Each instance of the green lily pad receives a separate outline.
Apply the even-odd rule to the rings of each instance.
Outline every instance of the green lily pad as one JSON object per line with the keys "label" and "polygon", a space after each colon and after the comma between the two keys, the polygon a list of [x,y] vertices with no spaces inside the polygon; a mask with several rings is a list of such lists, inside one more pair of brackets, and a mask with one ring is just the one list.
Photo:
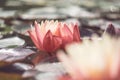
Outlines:
{"label": "green lily pad", "polygon": [[2,39],[0,41],[0,48],[10,47],[14,47],[23,45],[25,42],[25,41],[17,37],[10,37],[12,38],[8,38]]}

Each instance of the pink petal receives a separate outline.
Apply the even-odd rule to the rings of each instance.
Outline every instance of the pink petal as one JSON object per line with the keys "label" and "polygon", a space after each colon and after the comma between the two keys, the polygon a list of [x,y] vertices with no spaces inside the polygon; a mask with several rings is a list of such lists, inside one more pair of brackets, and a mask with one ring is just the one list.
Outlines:
{"label": "pink petal", "polygon": [[73,35],[73,30],[75,25],[71,22],[68,26],[68,27],[72,33]]}
{"label": "pink petal", "polygon": [[68,43],[72,42],[73,38],[73,34],[72,33],[66,24],[64,24],[60,29],[60,36],[62,37],[63,41],[63,46]]}
{"label": "pink petal", "polygon": [[43,50],[43,43],[42,45],[43,41],[43,36],[41,32],[40,33],[40,28],[37,22],[35,21],[34,25],[35,23],[35,30],[38,41],[39,47],[40,45],[41,50]]}
{"label": "pink petal", "polygon": [[62,39],[61,38],[57,36],[53,36],[54,46],[55,51],[56,49],[60,48],[60,47],[62,43]]}
{"label": "pink petal", "polygon": [[42,41],[43,39],[45,34],[46,34],[45,28],[45,24],[42,20],[40,25],[39,23],[39,26],[42,37]]}
{"label": "pink petal", "polygon": [[58,48],[59,48],[62,43],[62,42],[61,38],[57,37],[58,36],[53,36],[50,30],[46,33],[46,34],[44,38],[43,45],[44,49],[48,52],[52,52],[56,50]]}
{"label": "pink petal", "polygon": [[60,30],[61,24],[62,23],[58,22],[56,30],[54,34],[57,36],[60,36]]}
{"label": "pink petal", "polygon": [[77,42],[81,41],[80,37],[80,33],[79,30],[78,25],[76,25],[74,26],[73,35],[73,41],[77,41]]}
{"label": "pink petal", "polygon": [[50,29],[52,32],[52,28],[54,28],[53,24],[54,26],[54,21],[52,20],[47,22],[45,28],[47,33]]}
{"label": "pink petal", "polygon": [[40,45],[39,47],[38,42],[35,31],[33,31],[29,30],[28,32],[32,40],[37,48],[40,49]]}
{"label": "pink petal", "polygon": [[74,80],[68,75],[63,75],[59,77],[58,78],[57,80]]}

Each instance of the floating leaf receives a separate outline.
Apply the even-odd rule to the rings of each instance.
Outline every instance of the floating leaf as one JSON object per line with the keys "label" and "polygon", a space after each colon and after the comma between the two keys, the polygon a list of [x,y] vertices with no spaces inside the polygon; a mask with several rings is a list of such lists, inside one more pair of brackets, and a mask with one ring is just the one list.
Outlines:
{"label": "floating leaf", "polygon": [[55,63],[45,63],[36,65],[35,68],[36,70],[44,72],[52,72],[65,73],[64,69],[61,63],[57,62],[53,62]]}
{"label": "floating leaf", "polygon": [[66,16],[62,14],[58,13],[57,14],[57,9],[54,7],[45,7],[41,8],[35,8],[31,9],[28,11],[20,15],[20,19],[21,18],[25,20],[29,20],[40,19],[62,19],[66,18]]}
{"label": "floating leaf", "polygon": [[35,77],[36,80],[49,80],[47,79],[52,80],[57,80],[57,77],[61,75],[66,73],[66,72],[61,64],[62,63],[48,63],[44,64],[40,64],[35,67],[36,70],[43,72],[44,73],[40,73],[37,75]]}
{"label": "floating leaf", "polygon": [[21,46],[22,45],[26,42],[25,41],[17,37],[10,37],[12,38],[1,39],[0,42],[0,48],[9,47]]}
{"label": "floating leaf", "polygon": [[0,60],[2,61],[13,62],[11,61],[21,60],[25,58],[27,56],[34,53],[35,52],[29,49],[26,49],[22,48],[18,47],[20,48],[7,49],[0,49]]}

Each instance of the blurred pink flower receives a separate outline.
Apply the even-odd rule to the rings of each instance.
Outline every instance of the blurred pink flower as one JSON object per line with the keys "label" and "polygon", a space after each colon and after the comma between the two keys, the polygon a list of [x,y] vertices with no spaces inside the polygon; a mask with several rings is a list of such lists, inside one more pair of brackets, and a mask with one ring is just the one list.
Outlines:
{"label": "blurred pink flower", "polygon": [[55,22],[53,20],[49,21],[41,22],[41,24],[38,24],[35,20],[34,27],[36,27],[28,31],[29,34],[31,38],[35,45],[39,50],[49,52],[53,52],[58,49],[62,47],[63,49],[65,45],[69,43],[75,42],[79,42],[80,40],[80,36],[79,29],[77,25],[78,24],[66,24],[62,22],[55,21]]}
{"label": "blurred pink flower", "polygon": [[[117,26],[116,24],[115,26],[113,24],[109,24],[106,28],[105,31],[104,31],[103,36],[104,34],[109,34],[110,36],[112,36],[112,37],[120,37],[120,27]],[[116,27],[115,27],[116,26]]]}
{"label": "blurred pink flower", "polygon": [[65,49],[68,54],[66,54],[62,51],[59,51],[58,54],[58,58],[62,63],[70,77],[64,77],[57,80],[120,80],[120,48],[120,39],[114,39],[108,36],[106,36],[104,35],[101,40],[93,39],[92,41],[88,40],[83,40],[83,42],[79,44],[80,43],[76,43],[68,45],[67,45]]}

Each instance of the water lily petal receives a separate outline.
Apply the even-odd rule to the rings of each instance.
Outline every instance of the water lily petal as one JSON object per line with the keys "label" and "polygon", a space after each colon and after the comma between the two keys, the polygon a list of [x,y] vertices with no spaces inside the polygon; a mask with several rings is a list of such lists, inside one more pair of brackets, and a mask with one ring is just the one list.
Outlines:
{"label": "water lily petal", "polygon": [[73,35],[73,31],[75,26],[72,22],[69,24],[68,23],[68,27],[72,33]]}
{"label": "water lily petal", "polygon": [[59,48],[62,43],[62,39],[61,38],[57,36],[53,36],[54,46],[55,46],[54,49],[57,50],[55,49]]}
{"label": "water lily petal", "polygon": [[49,23],[48,21],[45,27],[47,33],[50,29],[51,33],[53,28],[54,28],[54,21],[52,19]]}
{"label": "water lily petal", "polygon": [[41,32],[39,27],[40,27],[36,21],[35,21],[34,25],[35,23],[35,28],[36,36],[38,40],[38,44],[41,50],[43,50],[43,45],[42,47],[43,41],[43,36]]}
{"label": "water lily petal", "polygon": [[40,29],[41,34],[42,33],[43,36],[42,39],[46,33],[45,29],[45,25],[43,21],[41,21],[41,24],[37,24],[41,27],[39,27]]}
{"label": "water lily petal", "polygon": [[39,46],[37,37],[35,31],[28,30],[28,32],[32,40],[37,48],[40,49],[40,46]]}
{"label": "water lily petal", "polygon": [[64,25],[60,28],[60,34],[63,40],[63,46],[68,43],[72,42],[73,38],[72,32],[70,30],[66,24],[62,24]]}
{"label": "water lily petal", "polygon": [[44,38],[43,45],[44,49],[49,52],[51,52],[55,50],[59,47],[61,47],[59,46],[63,43],[62,42],[61,38],[57,37],[58,36],[53,36],[50,30],[46,33],[46,34]]}
{"label": "water lily petal", "polygon": [[56,26],[54,27],[56,27],[56,31],[53,33],[57,36],[60,36],[60,31],[61,23],[60,22],[56,22]]}
{"label": "water lily petal", "polygon": [[76,24],[73,30],[73,41],[77,41],[77,42],[81,41],[80,38],[80,34],[79,29],[77,25]]}

